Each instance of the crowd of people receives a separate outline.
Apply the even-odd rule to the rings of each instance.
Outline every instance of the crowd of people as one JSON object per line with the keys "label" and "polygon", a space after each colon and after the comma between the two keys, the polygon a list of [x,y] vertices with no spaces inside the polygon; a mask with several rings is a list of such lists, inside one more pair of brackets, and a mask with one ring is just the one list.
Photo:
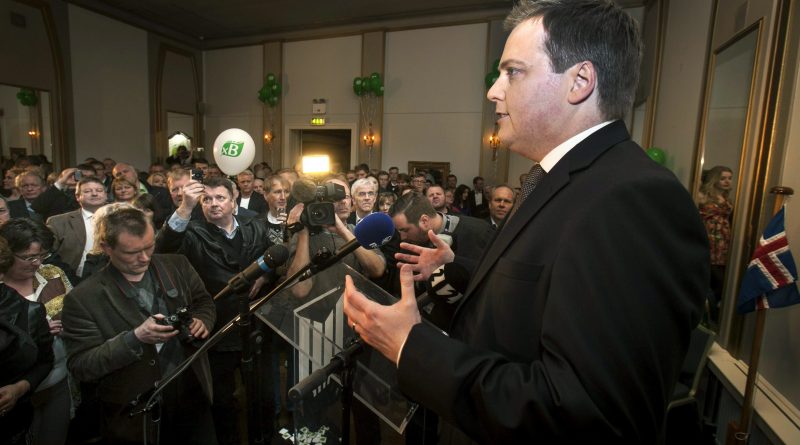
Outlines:
{"label": "crowd of people", "polygon": [[[295,187],[307,180],[299,172],[256,164],[232,180],[186,149],[141,175],[128,163],[91,159],[53,175],[37,159],[21,159],[5,172],[6,211],[0,211],[0,271],[5,279],[0,289],[0,429],[9,443],[61,443],[76,425],[110,443],[139,443],[158,434],[163,443],[231,444],[242,442],[242,407],[235,396],[237,369],[248,387],[246,337],[233,331],[164,390],[154,426],[128,414],[141,408],[153,387],[236,314],[238,306],[269,291],[280,276],[299,270],[320,250],[335,251],[353,239],[355,227],[372,212],[387,211],[396,226],[394,236],[379,249],[356,248],[343,261],[400,299],[388,307],[366,299],[349,275],[344,278],[343,311],[351,330],[396,366],[399,390],[421,405],[405,430],[406,443],[659,443],[663,437],[667,406],[681,370],[692,330],[700,321],[709,286],[709,237],[695,203],[673,174],[650,159],[631,138],[622,119],[633,107],[643,46],[635,21],[610,0],[520,0],[506,19],[509,36],[488,99],[495,103],[499,137],[507,147],[535,164],[517,188],[503,184],[491,188],[478,176],[469,188],[452,175],[438,185],[426,172],[373,171],[367,164],[319,180],[341,194],[332,199],[333,224],[305,224],[304,208],[311,203]],[[288,245],[287,265],[219,298],[212,297],[273,244]],[[269,371],[250,405],[272,420],[283,407],[274,398],[285,390]],[[710,174],[704,201],[725,219],[730,174]],[[353,409],[357,443],[381,443],[378,423],[356,402]],[[267,357],[281,356],[274,337],[260,343]],[[309,294],[310,281],[293,288],[298,298]],[[258,443],[254,422],[249,422],[248,439]]]}
{"label": "crowd of people", "polygon": [[[318,183],[342,186],[346,197],[335,202],[336,224],[322,228],[294,230],[306,205],[292,197],[293,182],[308,179],[294,169],[273,169],[261,162],[233,177],[225,177],[215,164],[189,154],[166,165],[155,163],[142,173],[128,163],[92,158],[55,174],[42,156],[26,156],[4,162],[4,188],[0,201],[0,253],[6,252],[7,266],[2,267],[3,327],[18,325],[17,338],[36,340],[38,357],[32,357],[0,388],[13,402],[0,409],[0,422],[9,426],[10,443],[75,443],[103,436],[109,443],[140,442],[141,421],[126,417],[126,407],[145,393],[162,374],[188,356],[194,346],[171,340],[177,332],[158,323],[182,306],[189,306],[197,338],[207,337],[238,314],[236,295],[211,303],[211,297],[273,244],[286,244],[292,255],[279,276],[262,276],[246,291],[248,299],[263,295],[285,276],[304,266],[319,249],[334,251],[353,238],[354,226],[372,212],[390,213],[398,229],[390,242],[379,250],[358,249],[344,261],[392,293],[400,296],[395,254],[402,251],[399,242],[432,245],[426,234],[431,229],[463,256],[466,266],[473,264],[511,209],[518,189],[509,185],[486,186],[482,177],[475,177],[470,188],[451,174],[439,185],[428,171],[400,172],[396,166],[380,172],[363,163],[346,172],[333,173]],[[195,437],[198,443],[241,443],[241,407],[234,372],[241,367],[242,341],[235,329],[214,347],[196,371],[178,385],[170,400],[194,400],[188,418],[165,402],[163,414],[173,421],[161,424],[161,437]],[[448,296],[430,302],[426,315],[444,326],[459,294],[432,281],[418,285],[418,293],[433,291]],[[277,372],[264,372],[261,410],[274,418],[281,409],[283,388]],[[264,349],[276,369],[289,347],[272,337]],[[375,440],[378,430],[359,428],[362,444]],[[263,432],[269,437],[275,427],[267,422]],[[179,296],[169,294],[169,289],[182,289]],[[21,326],[19,313],[30,314]],[[432,434],[419,427],[413,434]],[[108,316],[110,309],[118,310],[120,316]]]}

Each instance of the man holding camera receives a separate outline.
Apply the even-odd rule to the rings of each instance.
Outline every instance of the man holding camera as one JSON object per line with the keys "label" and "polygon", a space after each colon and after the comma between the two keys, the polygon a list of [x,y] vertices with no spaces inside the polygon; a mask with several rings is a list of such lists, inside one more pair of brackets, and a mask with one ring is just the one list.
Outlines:
{"label": "man holding camera", "polygon": [[[335,216],[331,225],[309,227],[301,222],[301,216],[305,208],[305,204],[299,203],[293,207],[287,218],[287,227],[299,227],[291,239],[290,248],[290,265],[286,274],[290,276],[311,261],[312,256],[325,249],[333,254],[346,243],[355,238],[353,232],[355,225],[345,223],[351,212],[352,204],[352,199],[349,186],[345,180],[334,177],[323,181],[323,184],[337,184],[344,189],[344,197],[333,202]],[[386,270],[386,262],[379,250],[369,250],[359,246],[352,254],[346,256],[342,261],[369,278],[381,278]],[[294,287],[296,294],[306,296],[310,291],[314,280],[307,280],[297,283]]]}
{"label": "man holding camera", "polygon": [[[104,435],[111,443],[141,443],[143,435],[142,417],[128,415],[131,409],[141,408],[155,384],[193,352],[195,347],[181,339],[190,336],[200,339],[206,338],[215,320],[214,305],[201,280],[186,258],[178,255],[154,255],[155,235],[152,223],[139,209],[125,208],[109,214],[101,231],[101,248],[111,261],[109,266],[94,274],[71,291],[65,299],[62,315],[64,330],[62,335],[68,354],[68,368],[78,380],[98,382],[98,396],[103,405]],[[159,424],[148,423],[148,436],[154,439],[160,425],[160,443],[216,443],[210,418],[211,378],[207,357],[203,357],[165,389],[161,403]],[[187,307],[192,320],[179,330],[165,323],[165,318]]]}
{"label": "man holding camera", "polygon": [[[156,243],[156,251],[180,253],[185,255],[196,268],[208,292],[215,295],[225,287],[230,279],[259,258],[272,244],[269,239],[265,222],[258,218],[249,218],[235,215],[233,210],[237,207],[231,181],[225,178],[208,178],[204,184],[191,179],[183,187],[179,206],[159,232]],[[235,388],[234,370],[239,367],[242,357],[242,344],[240,331],[236,327],[211,349],[209,356],[214,384],[214,403],[212,408],[219,444],[239,443],[238,416],[240,409],[234,396]],[[232,294],[215,301],[217,313],[216,331],[238,315],[240,295]],[[267,281],[267,277],[261,276],[248,291],[248,297],[255,297]],[[204,219],[192,220],[192,213],[200,202]],[[269,418],[273,408],[265,398],[264,418]],[[264,384],[264,391],[271,391],[270,384]],[[267,428],[272,426],[266,421]]]}

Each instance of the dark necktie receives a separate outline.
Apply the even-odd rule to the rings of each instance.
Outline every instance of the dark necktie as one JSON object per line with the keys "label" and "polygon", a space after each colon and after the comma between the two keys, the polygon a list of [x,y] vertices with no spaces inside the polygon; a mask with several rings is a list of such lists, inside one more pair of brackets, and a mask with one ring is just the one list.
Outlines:
{"label": "dark necktie", "polygon": [[508,218],[509,219],[513,216],[522,204],[546,175],[546,173],[539,163],[537,163],[531,168],[522,185],[520,194]]}

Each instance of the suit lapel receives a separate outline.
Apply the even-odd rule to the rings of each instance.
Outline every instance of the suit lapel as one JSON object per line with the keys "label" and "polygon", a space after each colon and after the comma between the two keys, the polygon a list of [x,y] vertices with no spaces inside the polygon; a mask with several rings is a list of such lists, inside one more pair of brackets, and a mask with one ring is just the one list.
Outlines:
{"label": "suit lapel", "polygon": [[101,274],[100,285],[104,292],[104,296],[112,308],[131,326],[138,326],[145,321],[145,315],[139,311],[137,304],[129,299],[125,294],[118,286],[110,270],[113,266],[110,264],[97,274]]}
{"label": "suit lapel", "polygon": [[68,223],[71,227],[72,231],[77,237],[77,241],[83,249],[86,244],[86,228],[85,223],[83,219],[82,210],[78,210],[70,213]]}
{"label": "suit lapel", "polygon": [[510,220],[503,226],[481,262],[478,266],[462,301],[462,305],[470,297],[509,245],[550,200],[563,188],[568,184],[572,173],[586,168],[599,156],[611,147],[630,138],[623,122],[615,121],[602,128],[585,139],[577,145],[564,156],[544,178],[529,197],[525,201]]}

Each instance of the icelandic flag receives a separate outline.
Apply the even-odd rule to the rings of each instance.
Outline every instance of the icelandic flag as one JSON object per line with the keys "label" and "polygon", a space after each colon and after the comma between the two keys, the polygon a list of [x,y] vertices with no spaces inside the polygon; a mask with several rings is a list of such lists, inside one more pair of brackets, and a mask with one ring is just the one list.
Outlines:
{"label": "icelandic flag", "polygon": [[738,313],[748,313],[757,309],[778,308],[800,303],[800,294],[797,287],[797,269],[789,248],[784,226],[784,208],[782,208],[767,225],[745,273],[742,282],[737,307]]}

